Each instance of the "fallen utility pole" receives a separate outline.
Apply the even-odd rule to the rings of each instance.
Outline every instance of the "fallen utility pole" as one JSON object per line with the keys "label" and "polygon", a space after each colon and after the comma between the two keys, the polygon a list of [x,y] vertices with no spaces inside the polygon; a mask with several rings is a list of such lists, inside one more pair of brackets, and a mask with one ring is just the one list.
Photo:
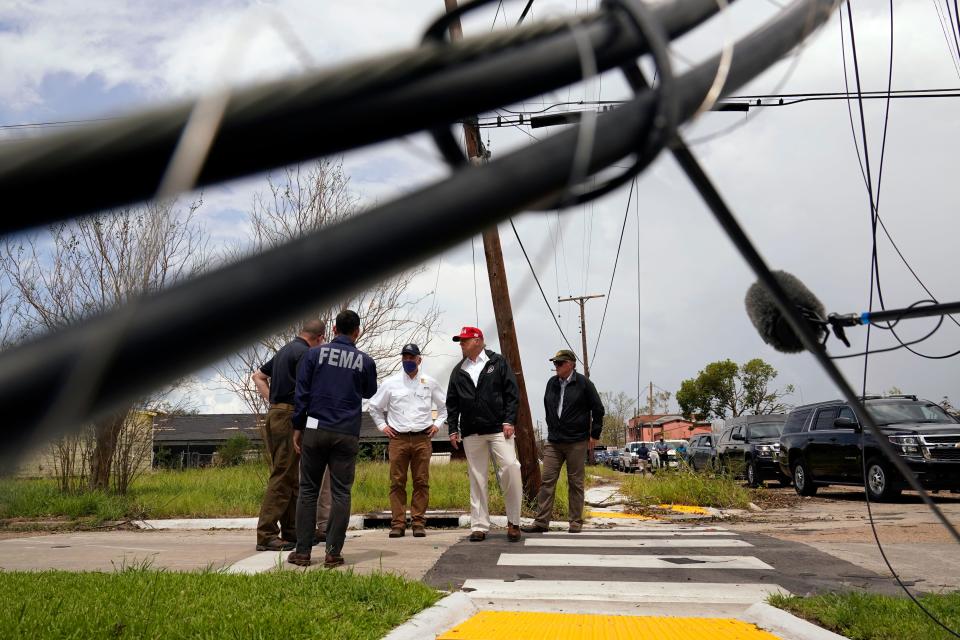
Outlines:
{"label": "fallen utility pole", "polygon": [[[541,483],[541,475],[532,423],[532,418],[523,374],[508,285],[506,279],[500,238],[498,229],[495,225],[483,231],[482,235],[491,294],[501,350],[514,372],[519,386],[519,399],[515,431],[517,453],[521,468],[525,498],[530,502],[536,499]],[[484,162],[488,155],[483,145],[475,118],[464,122],[463,126],[467,156],[474,165]],[[463,39],[461,22],[457,17],[449,25],[450,37],[453,41]],[[450,12],[458,8],[457,0],[444,0],[446,11]]]}
{"label": "fallen utility pole", "polygon": [[602,294],[596,295],[577,296],[565,298],[558,298],[558,302],[566,302],[573,301],[578,302],[580,309],[581,335],[582,339],[582,346],[583,354],[582,358],[584,369],[584,374],[587,378],[591,377],[589,368],[586,329],[585,316],[585,302],[588,300],[606,297]]}

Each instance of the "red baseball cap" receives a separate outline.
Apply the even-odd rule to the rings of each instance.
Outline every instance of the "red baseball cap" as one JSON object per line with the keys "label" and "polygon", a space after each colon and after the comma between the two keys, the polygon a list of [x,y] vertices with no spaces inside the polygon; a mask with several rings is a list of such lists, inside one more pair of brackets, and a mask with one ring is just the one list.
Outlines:
{"label": "red baseball cap", "polygon": [[461,329],[460,334],[452,338],[455,343],[465,339],[478,338],[483,339],[483,334],[481,330],[475,327],[466,326]]}

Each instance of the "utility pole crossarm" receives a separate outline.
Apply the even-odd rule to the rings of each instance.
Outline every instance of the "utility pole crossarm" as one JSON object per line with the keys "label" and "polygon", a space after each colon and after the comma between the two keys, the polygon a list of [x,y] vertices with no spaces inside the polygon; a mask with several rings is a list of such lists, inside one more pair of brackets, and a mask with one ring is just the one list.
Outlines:
{"label": "utility pole crossarm", "polygon": [[606,294],[593,294],[595,295],[575,296],[564,298],[558,298],[558,302],[577,302],[580,307],[581,335],[582,339],[582,347],[583,353],[582,360],[584,367],[584,374],[588,379],[590,375],[588,356],[585,315],[585,302],[591,299],[604,298]]}

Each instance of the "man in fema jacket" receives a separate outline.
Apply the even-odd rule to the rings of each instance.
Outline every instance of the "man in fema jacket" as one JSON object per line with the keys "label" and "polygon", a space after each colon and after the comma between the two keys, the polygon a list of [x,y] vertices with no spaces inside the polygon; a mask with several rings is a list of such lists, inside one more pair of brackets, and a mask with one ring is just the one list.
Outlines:
{"label": "man in fema jacket", "polygon": [[344,310],[336,316],[334,341],[311,348],[301,359],[298,369],[293,420],[294,446],[301,455],[300,484],[296,518],[297,536],[296,550],[288,556],[288,562],[302,566],[311,565],[310,555],[316,523],[316,504],[324,472],[329,467],[332,503],[327,527],[325,567],[332,568],[345,563],[341,553],[350,514],[350,500],[359,445],[362,400],[371,398],[377,390],[377,375],[374,360],[355,346],[360,333],[360,318],[353,310]]}

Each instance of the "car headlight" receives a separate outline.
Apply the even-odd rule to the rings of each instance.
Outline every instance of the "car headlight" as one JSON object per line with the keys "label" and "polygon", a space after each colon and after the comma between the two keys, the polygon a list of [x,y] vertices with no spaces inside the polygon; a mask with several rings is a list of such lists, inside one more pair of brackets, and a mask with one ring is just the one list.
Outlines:
{"label": "car headlight", "polygon": [[758,445],[757,450],[758,454],[762,456],[771,456],[774,450],[774,447],[767,445]]}
{"label": "car headlight", "polygon": [[900,449],[900,453],[904,455],[920,455],[920,441],[918,437],[914,436],[889,436],[889,441]]}

